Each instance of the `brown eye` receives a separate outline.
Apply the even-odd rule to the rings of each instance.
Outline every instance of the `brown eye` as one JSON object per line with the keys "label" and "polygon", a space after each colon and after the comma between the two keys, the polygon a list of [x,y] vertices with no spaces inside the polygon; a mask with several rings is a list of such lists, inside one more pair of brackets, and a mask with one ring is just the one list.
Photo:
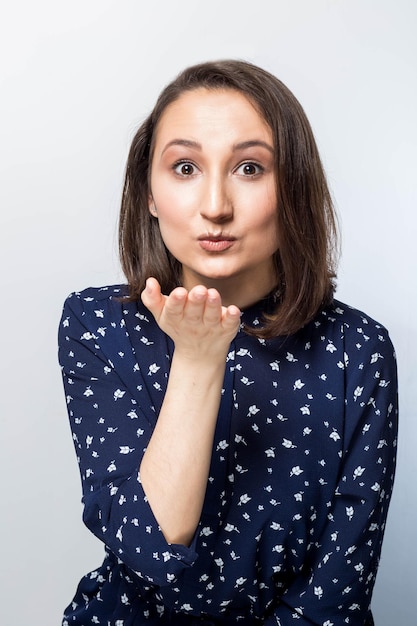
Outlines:
{"label": "brown eye", "polygon": [[179,162],[181,163],[177,163],[174,167],[174,171],[178,174],[185,177],[193,175],[195,172],[195,166],[192,164],[188,162]]}
{"label": "brown eye", "polygon": [[251,162],[247,162],[242,164],[236,169],[237,173],[243,176],[248,177],[253,177],[263,172],[263,168],[259,165],[255,163]]}
{"label": "brown eye", "polygon": [[256,173],[256,169],[254,165],[252,164],[246,164],[243,168],[245,175],[253,175]]}

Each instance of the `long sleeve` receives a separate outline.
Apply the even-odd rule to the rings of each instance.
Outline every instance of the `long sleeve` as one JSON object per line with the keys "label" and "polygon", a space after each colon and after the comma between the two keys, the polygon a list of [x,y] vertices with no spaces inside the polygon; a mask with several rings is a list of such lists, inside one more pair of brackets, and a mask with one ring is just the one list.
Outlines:
{"label": "long sleeve", "polygon": [[327,521],[318,541],[313,545],[303,571],[298,574],[283,595],[272,616],[264,622],[265,626],[279,625],[286,626],[294,621],[297,625],[336,626],[368,624],[369,606],[379,560],[387,513],[393,485],[395,465],[397,426],[397,386],[395,358],[391,342],[385,330],[381,327],[374,336],[368,337],[364,331],[361,341],[345,347],[345,383],[346,387],[344,449],[340,477],[332,501],[328,502]]}
{"label": "long sleeve", "polygon": [[[122,305],[118,298],[119,293],[98,300],[85,292],[72,295],[65,304],[59,331],[59,354],[72,433],[82,480],[84,512],[83,519],[88,528],[122,561],[143,579],[163,586],[174,582],[179,574],[197,558],[193,548],[167,544],[148,504],[138,477],[138,470],[142,456],[150,437],[158,408],[152,395],[162,398],[168,367],[166,343],[158,347],[154,326],[148,320],[135,316],[135,307]],[[126,316],[134,317],[139,342],[147,356],[140,365],[126,331]]]}
{"label": "long sleeve", "polygon": [[[121,288],[108,287],[76,293],[66,301],[59,334],[60,355],[70,422],[81,474],[85,524],[105,544],[108,553],[100,569],[84,577],[66,616],[69,624],[84,624],[98,618],[108,623],[107,606],[117,606],[118,619],[140,619],[151,626],[165,625],[174,613],[179,625],[184,615],[204,616],[225,624],[263,624],[269,626],[372,626],[370,605],[394,478],[397,428],[397,385],[395,355],[386,329],[366,315],[338,302],[320,312],[314,320],[293,336],[265,341],[246,335],[243,326],[230,346],[205,498],[200,523],[191,547],[168,545],[156,521],[138,478],[138,469],[160,411],[167,382],[173,346],[141,304],[123,302]],[[258,305],[244,312],[242,322],[255,327],[263,308]]]}

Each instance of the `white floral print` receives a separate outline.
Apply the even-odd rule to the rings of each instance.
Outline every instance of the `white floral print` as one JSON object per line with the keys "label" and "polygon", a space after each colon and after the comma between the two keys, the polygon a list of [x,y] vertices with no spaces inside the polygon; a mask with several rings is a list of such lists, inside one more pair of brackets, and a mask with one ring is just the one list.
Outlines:
{"label": "white floral print", "polygon": [[[123,302],[124,286],[115,286],[75,293],[66,300],[59,333],[60,357],[73,439],[82,479],[85,524],[106,545],[104,564],[81,580],[76,595],[65,612],[63,626],[85,626],[91,623],[114,626],[209,624],[350,626],[373,624],[369,609],[394,476],[397,422],[397,390],[395,357],[387,331],[367,316],[338,302],[320,312],[314,320],[293,336],[264,341],[247,335],[242,328],[230,346],[203,513],[191,547],[167,544],[147,502],[138,474],[141,457],[152,433],[164,395],[173,347],[141,303]],[[258,326],[267,301],[245,310],[241,322]]]}

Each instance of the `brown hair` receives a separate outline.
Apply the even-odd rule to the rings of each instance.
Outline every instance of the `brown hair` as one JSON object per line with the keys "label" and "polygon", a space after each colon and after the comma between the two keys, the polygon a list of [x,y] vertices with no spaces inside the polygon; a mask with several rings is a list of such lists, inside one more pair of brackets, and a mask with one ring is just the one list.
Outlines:
{"label": "brown hair", "polygon": [[160,282],[163,292],[168,293],[181,283],[181,266],[165,246],[159,230],[158,221],[150,215],[148,207],[150,168],[158,122],[167,107],[185,92],[199,88],[237,90],[246,96],[255,106],[272,130],[274,144],[277,193],[277,216],[280,245],[274,259],[277,273],[277,303],[274,313],[267,315],[261,328],[247,330],[258,337],[267,338],[294,333],[314,317],[321,307],[330,303],[333,297],[337,246],[336,220],[325,176],[311,127],[299,102],[284,84],[265,70],[244,61],[227,60],[200,64],[187,68],[162,91],[153,110],[138,130],[133,140],[128,157],[119,224],[119,243],[121,263],[129,285],[129,300],[138,299],[148,277],[153,276]]}

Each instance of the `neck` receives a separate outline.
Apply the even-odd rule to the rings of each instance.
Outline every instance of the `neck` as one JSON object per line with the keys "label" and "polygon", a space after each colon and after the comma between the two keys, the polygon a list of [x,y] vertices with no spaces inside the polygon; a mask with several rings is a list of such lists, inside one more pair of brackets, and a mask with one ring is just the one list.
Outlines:
{"label": "neck", "polygon": [[201,284],[208,288],[213,288],[218,291],[222,299],[222,306],[236,305],[242,311],[268,295],[276,286],[277,282],[275,275],[272,276],[265,276],[263,280],[259,280],[247,283],[244,279],[240,280],[236,277],[225,279],[216,280],[205,277],[196,277],[192,281],[190,277],[184,280],[184,286],[188,291],[195,286]]}

